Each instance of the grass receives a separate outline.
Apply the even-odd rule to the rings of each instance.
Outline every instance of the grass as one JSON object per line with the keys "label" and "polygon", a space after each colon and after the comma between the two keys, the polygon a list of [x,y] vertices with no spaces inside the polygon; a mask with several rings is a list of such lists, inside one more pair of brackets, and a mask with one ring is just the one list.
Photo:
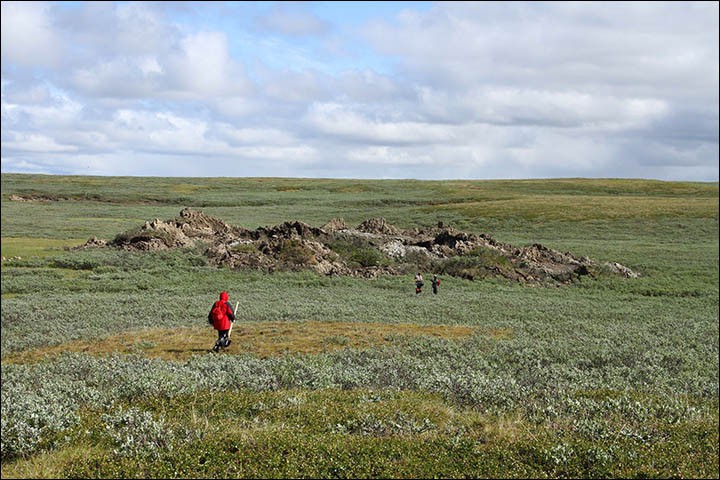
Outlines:
{"label": "grass", "polygon": [[[184,207],[198,208],[211,215],[250,229],[296,219],[318,227],[335,217],[343,217],[349,225],[356,225],[370,217],[383,217],[402,228],[429,226],[441,221],[465,230],[497,236],[501,241],[506,232],[527,228],[536,229],[535,223],[546,224],[549,231],[575,230],[572,223],[672,218],[676,220],[693,218],[714,219],[718,218],[717,183],[679,182],[604,179],[594,180],[581,179],[504,181],[337,180],[333,179],[227,178],[171,178],[99,177],[2,174],[3,210],[2,224],[13,236],[65,238],[74,231],[73,238],[94,236],[107,239],[154,218],[172,218]],[[18,202],[9,200],[10,195],[40,195],[53,196],[63,200],[47,202]]]}
{"label": "grass", "polygon": [[473,202],[453,203],[433,205],[430,210],[448,211],[466,217],[483,216],[493,218],[512,216],[530,221],[556,221],[563,222],[609,220],[633,218],[648,219],[669,217],[678,218],[712,218],[718,214],[718,203],[712,198],[693,198],[661,196],[651,197],[543,194],[530,196],[518,196],[514,198]]}
{"label": "grass", "polygon": [[[468,474],[476,478],[591,477],[710,478],[717,469],[717,446],[712,424],[694,421],[672,429],[661,428],[654,433],[661,439],[638,447],[636,438],[619,435],[629,425],[622,419],[607,419],[603,424],[617,432],[613,437],[593,443],[567,430],[539,426],[514,413],[502,416],[483,415],[469,409],[449,405],[442,397],[428,393],[362,389],[350,391],[326,390],[315,391],[293,390],[261,393],[245,392],[201,394],[167,400],[147,397],[133,406],[119,405],[118,410],[129,412],[134,408],[150,413],[164,432],[162,440],[166,447],[147,458],[103,433],[102,412],[86,411],[78,427],[70,434],[76,446],[67,446],[27,462],[26,469],[18,469],[23,463],[3,464],[3,478],[19,478],[30,473],[42,478],[293,478],[308,476],[315,478],[429,478],[433,477],[458,478]],[[660,452],[683,457],[681,462],[655,462]],[[193,427],[193,437],[175,433],[181,424]],[[705,441],[688,443],[682,439],[696,436]],[[161,438],[148,435],[147,442],[159,442]]]}
{"label": "grass", "polygon": [[[475,332],[475,328],[454,325],[431,325],[328,322],[311,321],[305,322],[237,322],[231,333],[232,345],[221,353],[235,355],[249,354],[262,358],[270,356],[300,354],[316,354],[346,348],[361,349],[377,347],[422,336],[428,336],[452,339],[468,337]],[[105,355],[115,352],[138,354],[150,358],[158,358],[169,361],[187,361],[191,356],[209,352],[217,336],[210,325],[206,327],[181,327],[169,329],[146,329],[107,336],[97,340],[78,340],[51,347],[43,347],[4,356],[3,361],[9,363],[23,363],[39,361],[64,352],[80,352],[96,355]],[[504,330],[495,330],[488,333],[494,338],[503,338],[511,333]]]}
{"label": "grass", "polygon": [[[603,179],[438,182],[382,180],[86,177],[2,174],[2,255],[2,316],[2,478],[449,478],[718,478],[718,183]],[[153,218],[172,219],[186,205],[247,229],[298,220],[317,226],[341,216],[349,226],[379,216],[402,228],[429,227],[439,223],[520,246],[536,243],[602,261],[617,261],[641,273],[640,279],[588,278],[563,288],[529,287],[492,278],[464,279],[443,275],[439,294],[414,295],[412,275],[366,279],[321,276],[307,272],[262,273],[209,267],[200,250],[139,253],[108,250],[64,250],[94,237],[108,240]],[[220,356],[207,353],[217,334],[205,323],[208,309],[222,289],[241,305],[231,347]],[[350,247],[345,254],[359,263],[382,262]],[[11,195],[38,196],[42,201],[11,201]],[[478,265],[499,260],[477,251]]]}
{"label": "grass", "polygon": [[62,253],[65,249],[83,244],[88,239],[49,239],[45,238],[41,239],[35,238],[11,238],[2,238],[1,253],[3,257],[13,259],[21,259],[24,257],[45,257]]}

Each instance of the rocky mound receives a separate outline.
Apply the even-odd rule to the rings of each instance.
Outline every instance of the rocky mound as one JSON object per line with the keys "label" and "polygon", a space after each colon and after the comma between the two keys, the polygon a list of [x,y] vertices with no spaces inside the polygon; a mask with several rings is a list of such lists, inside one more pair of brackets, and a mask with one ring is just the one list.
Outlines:
{"label": "rocky mound", "polygon": [[617,263],[599,264],[591,259],[557,251],[539,244],[523,247],[516,247],[496,241],[488,235],[469,234],[440,223],[434,228],[403,230],[380,218],[367,219],[355,228],[348,227],[342,218],[334,219],[319,228],[297,221],[251,230],[229,224],[200,212],[185,207],[177,218],[165,221],[157,219],[117,236],[110,243],[93,237],[80,248],[107,247],[131,250],[158,250],[182,247],[201,247],[212,265],[241,269],[257,269],[266,271],[310,269],[322,274],[372,277],[382,274],[411,274],[418,270],[472,279],[493,276],[502,277],[526,283],[568,283],[582,276],[606,273],[637,278],[635,271]]}

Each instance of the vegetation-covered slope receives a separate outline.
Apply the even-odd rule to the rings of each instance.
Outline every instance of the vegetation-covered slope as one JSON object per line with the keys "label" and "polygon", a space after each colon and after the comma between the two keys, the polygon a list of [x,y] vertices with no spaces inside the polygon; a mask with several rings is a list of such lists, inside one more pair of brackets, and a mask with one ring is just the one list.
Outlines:
{"label": "vegetation-covered slope", "polygon": [[[717,478],[718,466],[718,185],[632,180],[456,181],[452,182],[257,179],[99,178],[2,174],[2,478],[111,477],[122,478],[393,477],[652,477]],[[201,248],[190,246],[167,250],[75,249],[92,237],[109,239],[159,218],[172,218],[186,206],[249,231],[295,219],[317,229],[339,216],[352,226],[380,217],[399,229],[430,229],[442,222],[470,235],[485,235],[521,249],[536,244],[605,262],[618,262],[643,275],[632,279],[612,275],[584,276],[562,288],[521,284],[492,277],[445,276],[438,294],[415,295],[411,275],[364,277],[321,275],[306,271],[217,268]],[[235,341],[224,355],[207,353],[216,335],[205,323],[208,310],[222,289],[241,305]]]}

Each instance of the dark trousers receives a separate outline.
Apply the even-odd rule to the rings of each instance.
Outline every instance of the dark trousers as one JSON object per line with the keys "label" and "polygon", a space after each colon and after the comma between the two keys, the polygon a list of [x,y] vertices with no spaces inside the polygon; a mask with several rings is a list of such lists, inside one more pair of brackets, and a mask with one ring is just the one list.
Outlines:
{"label": "dark trousers", "polygon": [[229,329],[227,330],[218,330],[218,338],[216,342],[215,341],[215,346],[219,347],[223,347],[227,346]]}

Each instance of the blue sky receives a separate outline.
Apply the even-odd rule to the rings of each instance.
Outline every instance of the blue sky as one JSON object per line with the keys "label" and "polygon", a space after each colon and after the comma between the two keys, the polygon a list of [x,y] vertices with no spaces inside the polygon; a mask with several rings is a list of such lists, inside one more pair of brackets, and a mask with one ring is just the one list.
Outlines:
{"label": "blue sky", "polygon": [[718,181],[719,70],[718,2],[12,2],[2,2],[2,172],[93,175],[463,179],[562,178],[567,177]]}

